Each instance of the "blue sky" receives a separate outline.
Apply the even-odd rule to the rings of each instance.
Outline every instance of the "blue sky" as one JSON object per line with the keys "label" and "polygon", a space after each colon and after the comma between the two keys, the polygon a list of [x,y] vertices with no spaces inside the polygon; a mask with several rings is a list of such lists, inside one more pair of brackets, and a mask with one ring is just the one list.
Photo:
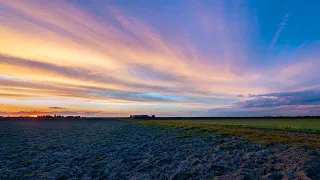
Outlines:
{"label": "blue sky", "polygon": [[146,113],[161,116],[244,116],[287,115],[320,115],[320,83],[318,69],[320,65],[320,31],[318,1],[214,1],[146,1],[130,1],[126,0],[110,1],[27,1],[16,1],[4,0],[1,4],[0,21],[2,25],[0,29],[0,106],[0,115],[56,114],[94,116],[125,116],[136,113]]}

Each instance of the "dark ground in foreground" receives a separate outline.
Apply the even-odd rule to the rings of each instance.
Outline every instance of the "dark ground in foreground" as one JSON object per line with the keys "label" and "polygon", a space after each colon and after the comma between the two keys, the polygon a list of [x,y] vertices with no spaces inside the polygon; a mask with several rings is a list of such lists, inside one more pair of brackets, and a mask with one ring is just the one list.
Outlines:
{"label": "dark ground in foreground", "polygon": [[211,134],[207,135],[197,132],[139,125],[124,121],[100,120],[57,121],[51,120],[33,120],[29,121],[0,121],[0,179],[114,179],[251,179],[280,179],[284,178],[291,179],[320,179],[320,148],[312,149],[301,147],[292,147],[288,145],[275,145],[261,146],[237,137]]}

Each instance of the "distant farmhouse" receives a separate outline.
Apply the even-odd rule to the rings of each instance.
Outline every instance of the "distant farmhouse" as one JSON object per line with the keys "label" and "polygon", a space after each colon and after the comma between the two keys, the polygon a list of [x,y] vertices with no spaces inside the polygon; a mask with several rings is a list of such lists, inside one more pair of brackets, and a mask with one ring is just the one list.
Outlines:
{"label": "distant farmhouse", "polygon": [[150,116],[148,115],[130,115],[130,118],[133,119],[155,119],[155,115]]}

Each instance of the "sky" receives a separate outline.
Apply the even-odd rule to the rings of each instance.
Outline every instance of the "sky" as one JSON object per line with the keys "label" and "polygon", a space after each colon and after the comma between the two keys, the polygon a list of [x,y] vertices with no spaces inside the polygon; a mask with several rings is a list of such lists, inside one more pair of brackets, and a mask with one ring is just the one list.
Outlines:
{"label": "sky", "polygon": [[320,1],[284,0],[252,1],[232,0],[188,0],[184,1],[158,0],[70,0],[44,1],[32,0],[24,1],[0,0],[0,116],[40,115],[49,114],[92,116],[127,116],[131,114],[154,114],[158,116],[279,116],[320,115],[320,13],[318,9]]}

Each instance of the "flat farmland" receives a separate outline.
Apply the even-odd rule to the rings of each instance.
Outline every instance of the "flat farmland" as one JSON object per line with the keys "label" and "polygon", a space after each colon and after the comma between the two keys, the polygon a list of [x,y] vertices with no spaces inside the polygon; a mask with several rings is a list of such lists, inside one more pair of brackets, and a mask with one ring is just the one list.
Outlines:
{"label": "flat farmland", "polygon": [[205,134],[211,133],[225,135],[238,136],[255,142],[261,144],[270,144],[285,143],[303,146],[316,147],[320,146],[320,119],[255,119],[245,120],[241,119],[237,120],[234,119],[230,120],[198,120],[194,119],[192,120],[163,120],[141,121],[136,121],[136,123],[145,125],[156,126],[160,126],[170,128],[178,128],[186,130],[199,131]]}
{"label": "flat farmland", "polygon": [[167,120],[145,121],[139,121],[142,123],[158,125],[186,126],[202,126],[200,127],[209,126],[221,126],[239,128],[263,129],[268,130],[280,130],[298,132],[315,133],[320,134],[320,119],[253,119],[245,120],[241,119],[237,120],[233,119],[229,120],[225,119],[226,120],[199,120],[193,119],[195,120]]}
{"label": "flat farmland", "polygon": [[271,130],[242,127],[237,124],[217,124],[207,121],[132,121],[106,118],[79,120],[49,120],[36,118],[25,120],[6,120],[0,121],[0,179],[136,179],[140,180],[149,179],[257,179],[320,179],[320,163],[319,134],[282,130]]}

